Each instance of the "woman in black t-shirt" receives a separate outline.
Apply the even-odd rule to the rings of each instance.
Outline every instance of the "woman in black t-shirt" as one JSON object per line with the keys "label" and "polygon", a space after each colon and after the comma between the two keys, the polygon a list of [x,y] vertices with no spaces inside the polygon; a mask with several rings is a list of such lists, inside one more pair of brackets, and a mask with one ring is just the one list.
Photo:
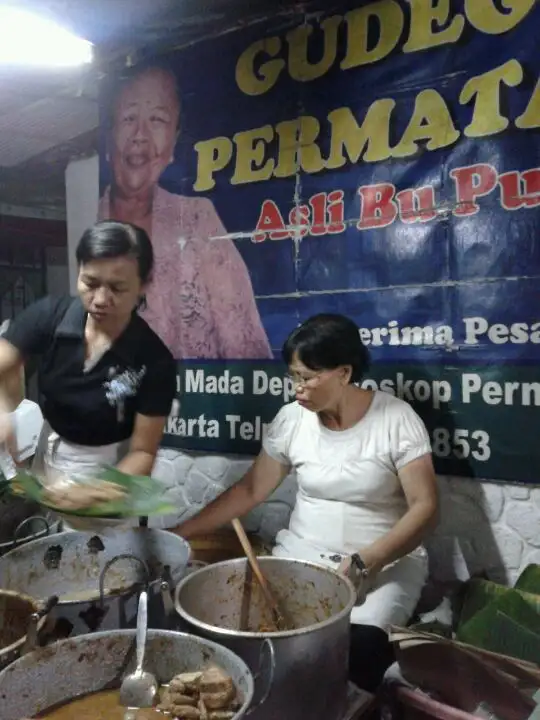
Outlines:
{"label": "woman in black t-shirt", "polygon": [[[175,363],[168,349],[137,313],[153,268],[153,254],[150,239],[144,230],[128,224],[117,222],[100,222],[83,234],[76,253],[79,270],[77,285],[78,297],[47,297],[31,305],[13,321],[0,341],[0,380],[31,357],[37,357],[41,405],[46,423],[38,447],[37,460],[43,461],[45,476],[93,473],[100,464],[115,465],[125,473],[143,475],[151,473],[175,391]],[[0,442],[6,442],[13,453],[13,427],[8,398],[0,396]]]}

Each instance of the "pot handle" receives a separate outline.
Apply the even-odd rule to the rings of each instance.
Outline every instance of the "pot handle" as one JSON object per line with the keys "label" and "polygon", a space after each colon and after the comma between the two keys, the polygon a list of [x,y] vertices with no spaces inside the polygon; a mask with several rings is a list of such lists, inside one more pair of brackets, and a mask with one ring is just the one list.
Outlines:
{"label": "pot handle", "polygon": [[51,530],[50,525],[48,521],[44,516],[36,515],[27,518],[20,523],[15,530],[12,543],[12,548],[16,547],[20,540],[19,536],[24,527],[32,521],[38,521],[42,522],[46,531],[46,535],[49,536]]}
{"label": "pot handle", "polygon": [[38,630],[40,621],[48,616],[49,614],[57,604],[60,599],[56,596],[51,596],[41,608],[31,615],[29,625],[26,636],[26,640],[21,651],[21,656],[33,651],[38,646]]}
{"label": "pot handle", "polygon": [[160,583],[160,591],[162,599],[164,609],[165,617],[168,622],[172,622],[172,620],[175,614],[175,610],[170,583],[163,579]]}
{"label": "pot handle", "polygon": [[127,559],[134,560],[140,564],[144,571],[146,576],[145,582],[144,584],[147,589],[150,581],[150,572],[148,566],[141,558],[129,553],[120,554],[110,559],[104,566],[99,577],[99,599],[100,607],[104,608],[105,590],[105,578],[106,574],[113,564],[114,565],[118,560]]}
{"label": "pot handle", "polygon": [[264,655],[268,654],[268,664],[269,666],[268,675],[266,679],[266,686],[261,699],[247,710],[246,715],[249,715],[262,706],[268,698],[272,689],[274,681],[276,665],[274,643],[267,637],[262,644],[259,659],[259,670],[255,676],[254,674],[254,680],[257,681],[263,674],[261,669],[264,661]]}

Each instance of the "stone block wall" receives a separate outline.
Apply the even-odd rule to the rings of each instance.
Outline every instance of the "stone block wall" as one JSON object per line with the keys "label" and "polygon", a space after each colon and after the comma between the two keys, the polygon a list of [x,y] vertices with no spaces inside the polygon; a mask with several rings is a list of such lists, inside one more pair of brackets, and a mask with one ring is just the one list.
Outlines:
{"label": "stone block wall", "polygon": [[[439,581],[464,580],[472,574],[484,571],[493,579],[513,584],[521,569],[531,562],[540,563],[540,486],[534,488],[464,479],[441,477],[441,521],[429,544],[432,577]],[[251,459],[187,453],[166,449],[161,451],[153,474],[163,482],[164,496],[178,507],[177,515],[156,519],[153,524],[162,527],[171,527],[190,516],[239,479],[251,464]],[[294,502],[296,488],[294,478],[290,476],[264,505],[254,510],[245,521],[246,529],[258,532],[265,540],[273,540],[277,532],[287,524]]]}

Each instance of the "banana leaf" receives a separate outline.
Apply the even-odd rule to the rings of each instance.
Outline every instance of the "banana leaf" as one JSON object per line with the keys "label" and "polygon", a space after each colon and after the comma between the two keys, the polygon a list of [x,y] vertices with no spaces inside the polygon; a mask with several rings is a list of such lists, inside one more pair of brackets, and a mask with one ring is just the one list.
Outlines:
{"label": "banana leaf", "polygon": [[458,628],[456,639],[461,642],[477,647],[520,659],[536,662],[540,661],[540,655],[535,655],[540,649],[540,614],[528,605],[518,592],[514,590],[509,591],[491,602]]}
{"label": "banana leaf", "polygon": [[489,650],[512,657],[518,657],[518,659],[539,664],[540,662],[540,634],[536,633],[517,622],[504,613],[498,612],[495,626],[489,629],[489,634],[486,641],[489,645]]}
{"label": "banana leaf", "polygon": [[26,471],[19,471],[17,475],[10,483],[11,493],[24,496],[60,514],[78,517],[111,518],[124,518],[167,514],[175,512],[176,508],[171,504],[163,501],[161,485],[154,479],[144,476],[127,475],[114,468],[108,467],[99,470],[96,474],[96,478],[106,480],[122,487],[127,491],[123,498],[98,504],[92,507],[75,511],[58,508],[45,501],[45,489],[38,477]]}
{"label": "banana leaf", "polygon": [[[540,571],[540,565],[536,564],[530,564],[522,572],[515,586],[515,589],[540,596]],[[539,598],[540,603],[540,597]]]}
{"label": "banana leaf", "polygon": [[458,628],[465,624],[477,613],[483,609],[493,601],[512,592],[517,592],[527,605],[540,614],[540,595],[534,594],[517,587],[513,589],[507,587],[493,582],[476,578],[468,581],[468,587],[459,619]]}

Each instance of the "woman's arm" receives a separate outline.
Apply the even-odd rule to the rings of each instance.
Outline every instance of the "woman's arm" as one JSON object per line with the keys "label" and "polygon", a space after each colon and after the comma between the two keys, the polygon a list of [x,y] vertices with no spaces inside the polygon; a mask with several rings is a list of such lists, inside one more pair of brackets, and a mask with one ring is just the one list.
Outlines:
{"label": "woman's arm", "polygon": [[11,455],[16,455],[16,445],[11,414],[17,407],[20,393],[20,374],[23,363],[22,357],[17,348],[5,339],[0,338],[0,444],[5,443],[7,448]]}
{"label": "woman's arm", "polygon": [[3,338],[0,338],[0,409],[9,412],[15,409],[17,405],[21,391],[21,370],[23,366],[23,360],[20,351],[13,345]]}
{"label": "woman's arm", "polygon": [[0,382],[0,403],[2,403],[2,407],[7,407],[10,412],[15,411],[24,398],[24,371],[22,362],[11,370],[7,372]]}
{"label": "woman's arm", "polygon": [[122,472],[128,474],[149,476],[152,471],[165,426],[166,417],[151,417],[140,414],[136,414],[134,429],[130,442],[128,454],[118,463],[117,468]]}
{"label": "woman's arm", "polygon": [[21,374],[24,367],[24,361],[29,357],[42,355],[49,347],[55,328],[71,304],[72,300],[69,296],[54,298],[47,296],[28,306],[13,320],[9,324],[0,340],[0,412],[10,412],[16,408],[22,399],[23,391]]}
{"label": "woman's arm", "polygon": [[226,524],[236,517],[241,517],[266,500],[285,478],[289,471],[289,467],[282,464],[262,450],[249,470],[236,484],[227,490],[196,515],[173,530],[177,534],[187,539],[193,536],[211,532]]}
{"label": "woman's arm", "polygon": [[151,365],[144,376],[138,392],[135,419],[128,454],[118,463],[117,467],[120,471],[130,474],[147,476],[151,474],[175,393],[176,381],[176,364],[168,350],[160,342],[155,344],[155,355],[161,353],[161,358],[156,360],[155,364]]}
{"label": "woman's arm", "polygon": [[371,575],[375,574],[391,563],[407,555],[421,545],[425,538],[434,528],[438,521],[438,490],[431,455],[425,455],[401,467],[398,474],[408,505],[408,510],[393,528],[385,535],[367,547],[359,549],[358,553]]}

